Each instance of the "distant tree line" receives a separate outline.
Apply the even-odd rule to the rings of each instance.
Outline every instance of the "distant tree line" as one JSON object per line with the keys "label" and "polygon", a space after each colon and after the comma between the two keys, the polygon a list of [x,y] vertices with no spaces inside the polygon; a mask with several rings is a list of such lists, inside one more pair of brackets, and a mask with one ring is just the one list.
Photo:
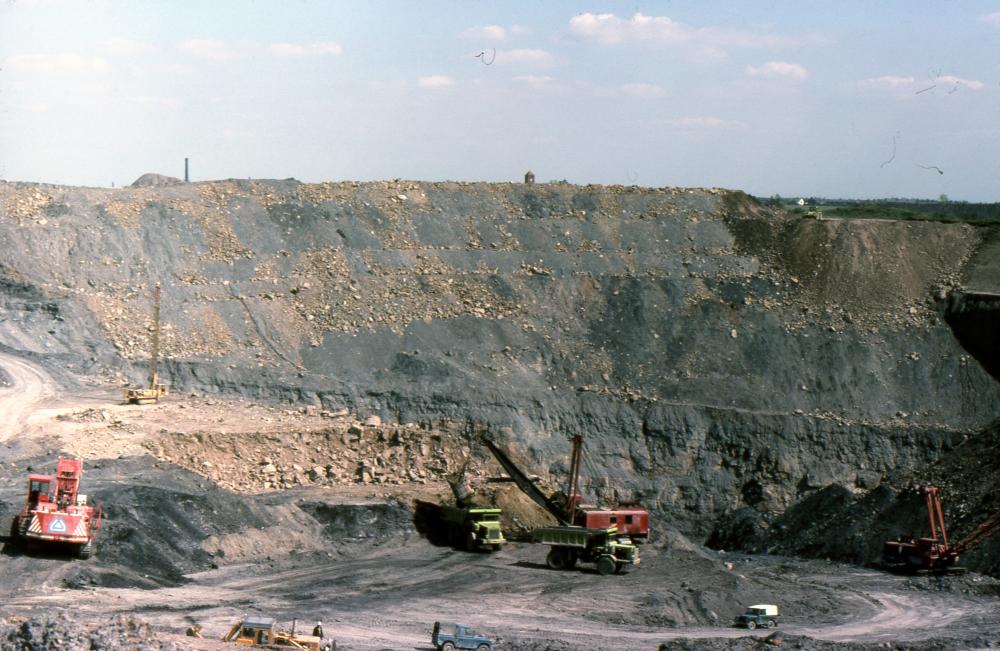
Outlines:
{"label": "distant tree line", "polygon": [[768,198],[756,198],[763,204],[781,208],[792,213],[819,213],[828,217],[935,221],[980,224],[1000,224],[1000,203],[974,203],[951,200],[943,194],[937,199],[894,198],[872,199],[832,199],[821,197],[804,198],[804,205],[800,205],[797,198],[784,198],[779,195],[774,195]]}

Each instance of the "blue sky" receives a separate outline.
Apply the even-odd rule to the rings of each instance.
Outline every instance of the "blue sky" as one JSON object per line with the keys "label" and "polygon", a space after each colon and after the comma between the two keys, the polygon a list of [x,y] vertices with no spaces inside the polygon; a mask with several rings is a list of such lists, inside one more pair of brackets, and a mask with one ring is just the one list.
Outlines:
{"label": "blue sky", "polygon": [[388,179],[514,181],[530,167],[541,181],[738,188],[759,195],[851,197],[913,197],[1000,201],[1000,2],[566,2],[214,1],[0,0],[0,179],[98,186],[127,184],[146,171],[182,176],[184,156],[191,157],[193,179],[295,177],[303,181]]}

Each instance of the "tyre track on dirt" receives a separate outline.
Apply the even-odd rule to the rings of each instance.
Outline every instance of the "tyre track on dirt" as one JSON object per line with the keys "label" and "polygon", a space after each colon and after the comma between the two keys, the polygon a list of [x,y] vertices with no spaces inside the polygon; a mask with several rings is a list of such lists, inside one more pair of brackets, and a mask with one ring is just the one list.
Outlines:
{"label": "tyre track on dirt", "polygon": [[52,401],[58,394],[59,386],[44,369],[23,359],[7,353],[0,353],[0,365],[10,379],[10,386],[0,389],[0,410],[5,416],[0,423],[0,443],[8,442],[23,432],[27,427],[30,418],[40,405]]}

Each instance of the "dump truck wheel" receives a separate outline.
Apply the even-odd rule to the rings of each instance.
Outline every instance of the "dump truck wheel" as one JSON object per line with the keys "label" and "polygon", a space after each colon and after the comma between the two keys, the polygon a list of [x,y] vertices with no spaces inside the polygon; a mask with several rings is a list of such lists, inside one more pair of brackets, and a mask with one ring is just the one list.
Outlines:
{"label": "dump truck wheel", "polygon": [[571,569],[575,567],[578,560],[578,556],[575,550],[568,550],[566,555],[565,568],[567,569]]}
{"label": "dump truck wheel", "polygon": [[18,524],[18,518],[14,518],[11,523],[10,530],[9,541],[13,543],[19,542],[20,534]]}
{"label": "dump truck wheel", "polygon": [[750,630],[754,630],[756,627],[756,623],[751,620],[747,622],[747,628]]}
{"label": "dump truck wheel", "polygon": [[566,568],[566,558],[561,549],[554,547],[552,547],[547,555],[546,560],[548,567],[555,570],[561,570]]}
{"label": "dump truck wheel", "polygon": [[467,551],[472,552],[477,551],[478,547],[478,543],[477,538],[475,533],[471,532],[467,535],[465,542],[465,547]]}
{"label": "dump truck wheel", "polygon": [[597,570],[600,575],[609,575],[614,573],[616,564],[612,556],[601,556],[597,562]]}
{"label": "dump truck wheel", "polygon": [[77,557],[82,560],[85,560],[91,557],[93,552],[93,540],[87,540],[89,541],[79,547],[77,551]]}
{"label": "dump truck wheel", "polygon": [[454,651],[456,647],[455,646],[453,642],[447,641],[441,645],[441,650],[444,651]]}
{"label": "dump truck wheel", "polygon": [[493,544],[492,547],[492,551],[497,552],[501,550],[501,545],[499,544]]}

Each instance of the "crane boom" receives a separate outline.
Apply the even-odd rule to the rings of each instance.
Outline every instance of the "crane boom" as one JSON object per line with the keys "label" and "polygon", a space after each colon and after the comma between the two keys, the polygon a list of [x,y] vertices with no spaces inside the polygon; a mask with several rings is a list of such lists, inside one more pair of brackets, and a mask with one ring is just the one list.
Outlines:
{"label": "crane boom", "polygon": [[483,442],[504,469],[523,492],[538,505],[552,515],[564,526],[572,523],[566,519],[565,513],[542,492],[513,462],[504,452],[488,439],[484,438]]}
{"label": "crane boom", "polygon": [[157,284],[155,288],[154,313],[153,317],[154,327],[152,337],[149,383],[149,390],[154,391],[158,383],[158,366],[159,350],[160,328],[160,308],[161,288]]}
{"label": "crane boom", "polygon": [[997,512],[978,526],[969,534],[955,545],[954,549],[957,554],[961,554],[977,545],[989,536],[1000,529],[1000,512]]}

